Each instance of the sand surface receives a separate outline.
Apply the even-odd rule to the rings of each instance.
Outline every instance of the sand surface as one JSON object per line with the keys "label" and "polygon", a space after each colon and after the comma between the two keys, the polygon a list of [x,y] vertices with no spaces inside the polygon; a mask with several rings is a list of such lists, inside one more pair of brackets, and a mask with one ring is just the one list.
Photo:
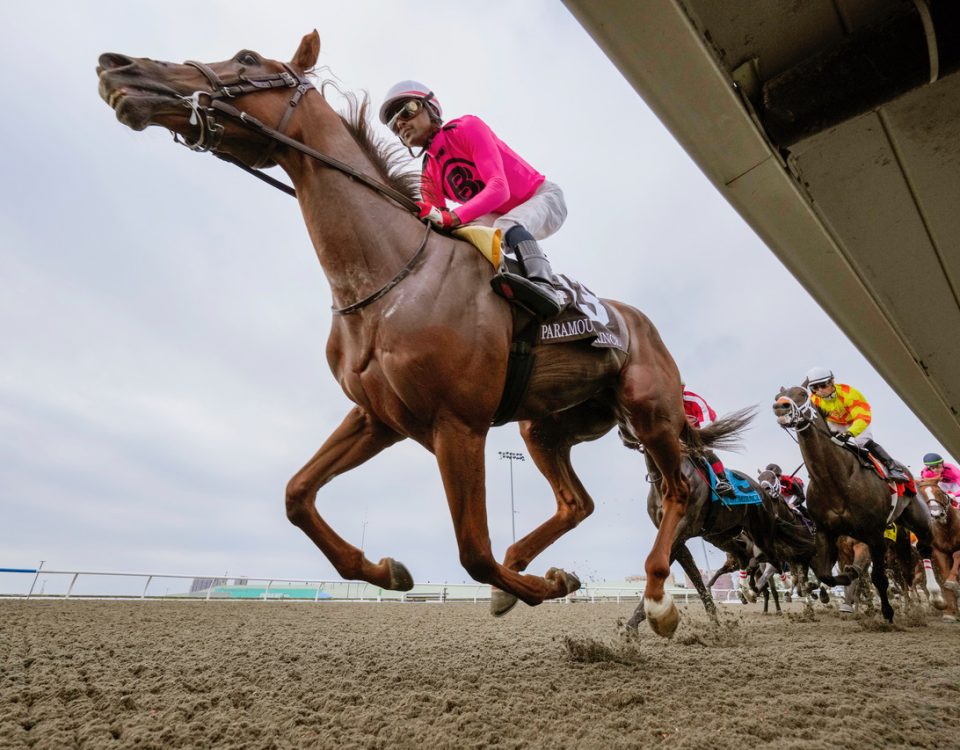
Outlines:
{"label": "sand surface", "polygon": [[723,608],[720,628],[708,626],[699,606],[681,607],[685,619],[673,640],[658,639],[645,624],[634,638],[617,626],[631,615],[632,605],[576,603],[518,607],[502,619],[491,618],[485,604],[441,604],[0,600],[0,748],[134,747],[325,748],[612,748],[643,747],[700,748],[960,747],[960,627],[928,614],[906,614],[892,630],[869,618],[841,620],[834,609],[793,603],[782,617],[760,615],[757,605]]}

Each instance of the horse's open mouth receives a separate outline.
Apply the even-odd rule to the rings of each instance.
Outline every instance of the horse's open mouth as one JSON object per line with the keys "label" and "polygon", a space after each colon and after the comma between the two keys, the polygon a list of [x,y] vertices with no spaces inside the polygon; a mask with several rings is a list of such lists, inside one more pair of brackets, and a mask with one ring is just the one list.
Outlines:
{"label": "horse's open mouth", "polygon": [[117,84],[111,85],[101,77],[100,95],[115,112],[118,120],[132,129],[139,131],[153,124],[161,124],[158,120],[158,116],[175,114],[180,115],[184,105],[179,99],[165,91],[158,91],[127,84]]}

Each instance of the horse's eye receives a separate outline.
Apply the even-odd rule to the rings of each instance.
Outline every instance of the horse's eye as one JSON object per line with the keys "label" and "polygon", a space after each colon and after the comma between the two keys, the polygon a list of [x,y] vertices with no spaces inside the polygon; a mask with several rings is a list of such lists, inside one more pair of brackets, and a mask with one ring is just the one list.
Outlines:
{"label": "horse's eye", "polygon": [[243,64],[248,65],[255,65],[260,64],[258,60],[252,53],[248,52],[242,52],[236,57],[237,61]]}

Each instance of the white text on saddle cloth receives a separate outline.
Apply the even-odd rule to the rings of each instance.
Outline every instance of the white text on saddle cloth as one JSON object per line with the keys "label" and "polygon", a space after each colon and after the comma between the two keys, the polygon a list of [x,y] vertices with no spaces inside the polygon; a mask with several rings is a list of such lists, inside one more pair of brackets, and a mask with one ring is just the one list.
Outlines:
{"label": "white text on saddle cloth", "polygon": [[555,276],[554,286],[567,295],[572,303],[556,318],[541,325],[541,334],[540,339],[542,343],[557,343],[591,337],[595,339],[591,344],[598,347],[623,349],[623,343],[606,309],[600,299],[583,285],[559,274]]}

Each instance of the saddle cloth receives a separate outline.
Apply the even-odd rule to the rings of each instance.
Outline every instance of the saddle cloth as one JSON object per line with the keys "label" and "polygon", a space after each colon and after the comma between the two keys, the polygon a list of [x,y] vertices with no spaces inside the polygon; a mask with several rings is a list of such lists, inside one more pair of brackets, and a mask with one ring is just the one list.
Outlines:
{"label": "saddle cloth", "polygon": [[626,353],[626,345],[618,323],[619,319],[603,300],[599,298],[584,285],[561,274],[554,275],[553,287],[564,299],[566,303],[559,314],[541,324],[539,343],[544,344],[564,343],[589,338],[592,346],[600,348],[614,348]]}
{"label": "saddle cloth", "polygon": [[751,487],[750,482],[745,476],[729,469],[725,469],[725,474],[735,493],[735,497],[731,498],[719,495],[715,490],[717,477],[712,468],[708,464],[709,482],[713,502],[719,501],[726,506],[762,504],[762,497]]}

